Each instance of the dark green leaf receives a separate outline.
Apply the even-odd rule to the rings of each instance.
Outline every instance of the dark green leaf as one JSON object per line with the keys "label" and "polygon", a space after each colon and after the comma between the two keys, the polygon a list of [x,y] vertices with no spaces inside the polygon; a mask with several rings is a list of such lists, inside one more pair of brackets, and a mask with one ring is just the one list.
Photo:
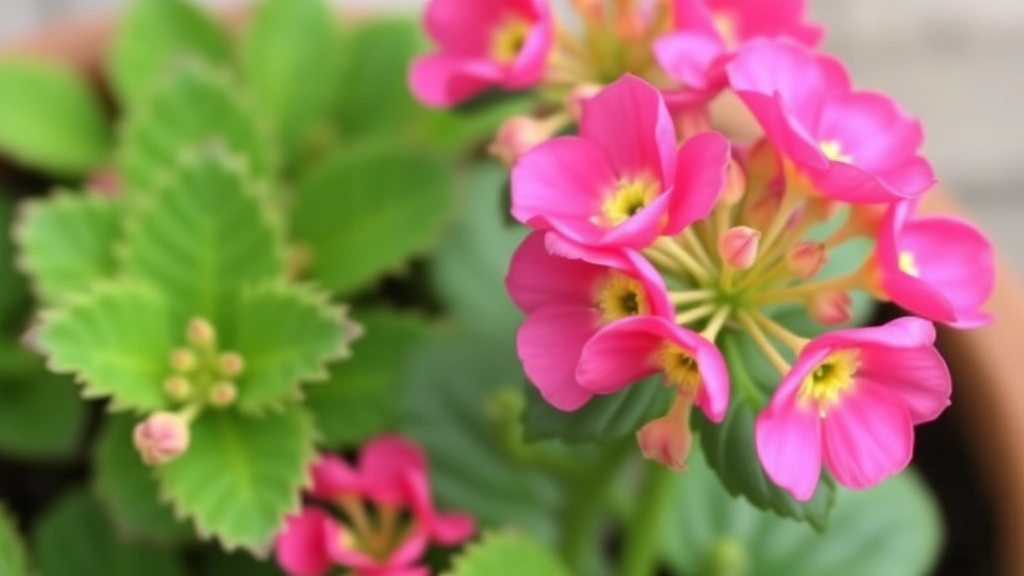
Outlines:
{"label": "dark green leaf", "polygon": [[5,343],[0,349],[0,453],[26,459],[57,458],[67,456],[76,448],[85,423],[85,407],[79,398],[78,392],[70,378],[48,373],[39,358],[20,347]]}
{"label": "dark green leaf", "polygon": [[14,520],[4,506],[0,505],[0,576],[28,576],[29,572],[23,543]]}
{"label": "dark green leaf", "polygon": [[[15,244],[12,234],[0,234],[0,322],[7,325],[20,324],[30,308],[28,304],[28,291],[26,279],[16,267]],[[12,230],[15,219],[14,203],[3,197],[0,201],[0,226],[4,230]],[[5,194],[5,190],[0,189],[0,195]]]}
{"label": "dark green leaf", "polygon": [[211,549],[208,555],[204,558],[203,567],[200,573],[204,576],[284,576],[273,558],[258,559],[244,551],[225,552],[219,549]]}

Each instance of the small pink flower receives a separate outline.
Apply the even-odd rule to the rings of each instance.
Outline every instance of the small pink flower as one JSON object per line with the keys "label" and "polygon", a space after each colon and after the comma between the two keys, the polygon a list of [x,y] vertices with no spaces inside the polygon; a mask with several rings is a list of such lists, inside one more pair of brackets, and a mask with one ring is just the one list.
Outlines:
{"label": "small pink flower", "polygon": [[529,88],[542,79],[554,38],[552,18],[547,0],[431,0],[426,9],[424,25],[428,36],[439,45],[439,52],[416,59],[409,72],[409,84],[414,95],[425,104],[437,107],[452,106],[495,86],[514,91]]}
{"label": "small pink flower", "polygon": [[902,202],[891,206],[883,222],[877,246],[877,260],[883,290],[894,302],[915,314],[959,328],[975,328],[991,323],[991,316],[979,310],[990,296],[994,287],[994,258],[991,244],[980,231],[968,223],[949,217],[910,218],[915,207],[913,202]]}
{"label": "small pink flower", "polygon": [[578,243],[591,246],[645,248],[659,235],[677,233],[690,224],[707,216],[713,208],[722,190],[730,157],[729,142],[719,134],[709,132],[690,138],[677,150],[675,129],[661,94],[652,86],[633,76],[625,76],[585,103],[579,136],[557,138],[541,144],[523,156],[512,172],[512,213],[520,222],[541,230],[553,230]]}
{"label": "small pink flower", "polygon": [[852,90],[846,71],[839,62],[826,56],[816,55],[797,45],[758,38],[748,42],[726,68],[730,85],[759,121],[768,138],[788,163],[821,195],[833,199],[859,203],[888,202],[921,195],[935,183],[935,176],[929,163],[916,153],[924,140],[920,122],[905,113],[893,100],[881,94]]}
{"label": "small pink flower", "polygon": [[151,414],[134,428],[133,435],[133,442],[144,463],[151,466],[165,464],[177,458],[187,450],[190,440],[189,420],[185,416],[170,412],[156,412]]}
{"label": "small pink flower", "polygon": [[591,399],[593,392],[580,386],[576,378],[576,366],[584,345],[603,325],[631,315],[652,315],[671,318],[675,310],[668,300],[664,282],[656,270],[640,255],[628,250],[603,250],[579,246],[552,233],[538,232],[528,235],[513,256],[505,283],[514,303],[528,315],[517,336],[518,352],[527,376],[551,405],[563,411],[575,411]]}
{"label": "small pink flower", "polygon": [[770,479],[802,502],[811,499],[817,485],[822,464],[841,485],[854,489],[867,488],[902,470],[911,458],[914,437],[913,426],[936,418],[949,404],[951,385],[948,369],[934,345],[935,333],[932,324],[919,318],[905,317],[879,327],[844,330],[828,333],[807,344],[789,373],[784,377],[768,406],[758,417],[755,431],[757,449],[762,465]]}
{"label": "small pink flower", "polygon": [[656,462],[674,471],[684,471],[693,440],[692,433],[689,427],[689,417],[692,399],[683,394],[678,394],[668,414],[650,421],[643,426],[636,434],[638,444],[645,459]]}

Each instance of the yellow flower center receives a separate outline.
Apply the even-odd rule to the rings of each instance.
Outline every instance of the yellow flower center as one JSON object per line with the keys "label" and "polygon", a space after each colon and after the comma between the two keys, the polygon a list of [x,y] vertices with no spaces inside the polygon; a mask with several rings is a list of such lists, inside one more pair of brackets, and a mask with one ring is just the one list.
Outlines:
{"label": "yellow flower center", "polygon": [[846,350],[833,353],[815,368],[804,380],[799,391],[799,399],[803,402],[812,401],[817,404],[819,415],[824,419],[828,408],[838,403],[841,396],[853,383],[853,378],[860,366],[857,350]]}
{"label": "yellow flower center", "polygon": [[492,58],[499,63],[505,65],[512,64],[519,55],[526,41],[531,29],[530,22],[524,19],[514,17],[509,19],[495,30],[492,36],[490,53]]}
{"label": "yellow flower center", "polygon": [[644,288],[640,281],[622,273],[612,272],[598,291],[595,304],[603,312],[602,320],[607,323],[629,316],[638,315],[645,315],[650,313],[650,306],[645,294]]}
{"label": "yellow flower center", "polygon": [[852,156],[843,153],[840,144],[835,141],[826,141],[820,143],[820,149],[830,160],[839,162],[852,163]]}
{"label": "yellow flower center", "polygon": [[660,351],[660,362],[668,382],[679,386],[684,393],[695,394],[701,383],[701,377],[698,362],[690,353],[672,344],[666,343]]}
{"label": "yellow flower center", "polygon": [[611,227],[616,226],[627,220],[646,206],[656,198],[660,188],[658,184],[646,178],[638,178],[621,182],[615,190],[604,202],[602,206],[603,223]]}
{"label": "yellow flower center", "polygon": [[900,270],[909,275],[915,277],[919,277],[920,272],[919,272],[914,255],[908,251],[902,251],[899,256],[899,266]]}

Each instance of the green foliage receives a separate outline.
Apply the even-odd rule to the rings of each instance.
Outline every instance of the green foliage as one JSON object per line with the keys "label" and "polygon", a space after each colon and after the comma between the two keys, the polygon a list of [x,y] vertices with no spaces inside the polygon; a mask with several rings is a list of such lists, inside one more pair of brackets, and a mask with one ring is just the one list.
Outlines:
{"label": "green foliage", "polygon": [[454,567],[447,576],[569,576],[571,573],[554,552],[527,535],[509,532],[488,535],[480,542],[473,545],[455,560]]}
{"label": "green foliage", "polygon": [[312,276],[336,291],[346,293],[362,287],[384,273],[393,271],[411,257],[423,252],[425,246],[437,237],[451,214],[453,200],[451,170],[442,162],[428,155],[400,148],[371,145],[342,149],[306,175],[299,184],[293,212],[293,229],[298,237],[310,250]]}
{"label": "green foliage", "polygon": [[199,574],[203,576],[284,576],[283,572],[279,569],[273,559],[265,559],[261,561],[255,558],[250,554],[243,551],[236,551],[229,553],[218,549],[213,551],[205,557]]}
{"label": "green foliage", "polygon": [[150,544],[120,541],[98,502],[84,491],[75,491],[58,500],[40,519],[33,538],[33,556],[40,576],[81,576],[85,575],[122,576],[183,576],[187,572],[170,550]]}
{"label": "green foliage", "polygon": [[0,61],[0,152],[13,158],[22,164],[64,177],[82,176],[106,161],[111,147],[111,135],[107,120],[96,98],[83,78],[56,64],[15,60]]}
{"label": "green foliage", "polygon": [[14,520],[4,507],[0,504],[0,576],[29,576],[29,571],[24,546]]}
{"label": "green foliage", "polygon": [[116,202],[96,196],[60,192],[45,199],[28,201],[22,208],[14,233],[20,256],[21,265],[33,281],[37,297],[45,304],[60,303],[77,293],[84,291],[97,281],[111,277],[115,271],[116,260],[113,247],[120,235],[119,206]]}
{"label": "green foliage", "polygon": [[[8,325],[21,322],[26,316],[26,312],[28,308],[28,289],[26,279],[16,267],[15,243],[11,233],[0,234],[0,284],[3,288],[0,292],[0,322]],[[0,187],[0,229],[11,231],[15,220],[15,211],[13,202],[1,196],[7,192]]]}
{"label": "green foliage", "polygon": [[307,415],[296,405],[288,405],[278,412],[267,413],[259,417],[246,416],[233,411],[206,411],[192,423],[190,446],[182,456],[156,470],[163,495],[169,499],[178,514],[191,519],[200,537],[215,537],[227,548],[243,547],[252,551],[259,551],[269,544],[285,515],[298,510],[301,487],[306,484],[308,467],[313,459],[313,430]]}

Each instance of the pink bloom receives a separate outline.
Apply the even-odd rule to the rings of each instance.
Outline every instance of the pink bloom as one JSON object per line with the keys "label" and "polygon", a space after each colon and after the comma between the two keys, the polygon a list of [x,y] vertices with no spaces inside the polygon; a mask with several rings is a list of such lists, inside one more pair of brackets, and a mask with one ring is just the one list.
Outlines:
{"label": "pink bloom", "polygon": [[915,314],[959,328],[975,328],[991,322],[991,316],[979,310],[990,296],[994,286],[994,260],[992,247],[984,235],[970,224],[950,217],[932,217],[911,219],[914,202],[901,202],[890,207],[881,229],[877,246],[877,259],[883,290],[894,302]]}
{"label": "pink bloom", "polygon": [[585,103],[579,136],[557,138],[539,145],[523,156],[512,172],[512,213],[521,222],[537,229],[556,231],[570,240],[589,246],[645,248],[659,235],[678,233],[689,224],[708,216],[721,193],[730,156],[728,140],[716,133],[706,133],[690,138],[677,150],[675,129],[661,94],[652,86],[633,76],[625,76]]}
{"label": "pink bloom", "polygon": [[181,456],[188,448],[190,441],[189,419],[177,413],[161,411],[152,413],[144,420],[135,426],[133,433],[133,442],[142,460],[146,465],[153,466],[165,464]]}
{"label": "pink bloom", "polygon": [[[815,191],[828,198],[859,203],[888,202],[921,195],[935,183],[935,177],[930,164],[916,153],[924,140],[920,122],[908,115],[890,98],[876,93],[852,90],[845,70],[840,63],[826,56],[815,55],[800,46],[756,38],[746,44],[727,68],[730,85],[757,118],[768,138],[784,158]],[[787,182],[792,187],[800,182]]]}
{"label": "pink bloom", "polygon": [[[476,529],[472,518],[458,514],[440,514],[434,509],[430,494],[425,457],[417,446],[398,436],[381,436],[369,442],[360,454],[358,468],[353,468],[342,459],[324,454],[312,467],[313,484],[308,495],[323,506],[308,505],[298,514],[288,518],[284,529],[277,537],[276,548],[279,565],[291,576],[321,576],[335,564],[350,569],[355,576],[428,576],[429,570],[417,565],[430,542],[446,546],[457,545],[470,538]],[[323,508],[332,504],[345,514],[345,522],[337,520]],[[371,514],[367,506],[374,506],[377,514]]]}
{"label": "pink bloom", "polygon": [[455,0],[431,0],[426,9],[424,25],[427,33],[440,47],[438,52],[415,60],[410,70],[409,82],[413,95],[426,104],[438,107],[453,106],[494,86],[514,91],[529,88],[541,81],[553,42],[553,24],[547,0],[497,0],[477,1]]}
{"label": "pink bloom", "polygon": [[729,407],[729,377],[723,357],[714,344],[703,337],[664,318],[649,316],[639,316],[619,320],[601,329],[583,347],[576,374],[581,386],[596,393],[606,394],[615,392],[641,379],[656,373],[663,373],[667,385],[679,386],[680,394],[691,396],[710,420],[720,423]]}
{"label": "pink bloom", "polygon": [[810,499],[817,485],[822,464],[841,485],[854,489],[867,488],[902,470],[911,458],[914,437],[913,426],[936,418],[949,404],[951,385],[948,369],[934,345],[935,333],[932,324],[919,318],[905,317],[882,326],[838,331],[826,334],[807,344],[756,423],[756,443],[760,461],[770,479],[802,502]]}
{"label": "pink bloom", "polygon": [[528,316],[517,334],[518,353],[528,377],[548,402],[560,410],[571,411],[580,408],[593,396],[593,392],[580,386],[576,378],[576,366],[584,345],[603,325],[631,315],[652,315],[671,318],[675,311],[668,300],[665,285],[660,275],[641,255],[628,250],[602,250],[576,245],[553,234],[538,231],[529,235],[513,256],[505,283],[513,300]]}

